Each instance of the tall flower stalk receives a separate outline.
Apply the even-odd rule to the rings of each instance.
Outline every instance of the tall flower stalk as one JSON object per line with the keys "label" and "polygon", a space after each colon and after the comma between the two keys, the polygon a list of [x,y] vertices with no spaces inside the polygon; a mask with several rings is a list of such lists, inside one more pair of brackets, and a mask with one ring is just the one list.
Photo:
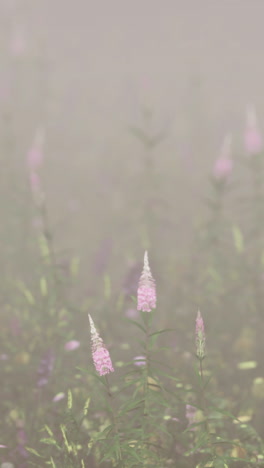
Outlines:
{"label": "tall flower stalk", "polygon": [[96,370],[101,377],[111,372],[114,372],[114,370],[111,359],[109,353],[104,344],[95,327],[94,323],[90,314],[88,314],[90,324],[91,332],[92,354],[94,365]]}
{"label": "tall flower stalk", "polygon": [[109,383],[108,374],[115,371],[114,370],[110,356],[110,355],[104,344],[102,339],[96,329],[92,318],[90,314],[88,314],[90,324],[91,334],[91,339],[92,355],[95,368],[99,375],[100,376],[104,377],[108,398],[111,415],[112,416],[113,430],[115,435],[116,447],[116,452],[117,460],[122,464],[119,466],[123,467],[123,459],[120,434],[118,425],[118,421],[116,416],[116,412],[113,403],[113,395]]}
{"label": "tall flower stalk", "polygon": [[214,449],[213,445],[211,441],[211,437],[209,423],[208,419],[209,419],[208,409],[206,400],[205,389],[206,383],[204,375],[203,362],[206,356],[205,351],[205,340],[206,342],[204,322],[202,317],[200,311],[198,311],[196,321],[195,337],[196,339],[196,355],[199,361],[200,390],[200,405],[203,412],[204,418],[204,422],[205,430],[207,434],[208,442],[212,456],[214,456]]}
{"label": "tall flower stalk", "polygon": [[[150,340],[152,319],[153,317],[152,310],[156,308],[156,290],[155,281],[150,270],[147,251],[145,251],[144,258],[144,264],[142,273],[139,280],[137,295],[137,309],[141,311],[143,320],[145,327],[145,365],[143,371],[143,376],[144,380],[143,387],[144,399],[143,410],[142,433],[142,441],[146,443],[147,435],[148,419],[147,419],[149,411],[149,387],[150,365]],[[144,312],[149,312],[145,315]]]}
{"label": "tall flower stalk", "polygon": [[151,312],[151,310],[156,308],[156,292],[155,281],[153,277],[149,266],[148,255],[147,251],[145,251],[144,258],[144,264],[142,273],[139,281],[137,293],[137,297],[138,301],[137,305],[137,309],[143,312]]}

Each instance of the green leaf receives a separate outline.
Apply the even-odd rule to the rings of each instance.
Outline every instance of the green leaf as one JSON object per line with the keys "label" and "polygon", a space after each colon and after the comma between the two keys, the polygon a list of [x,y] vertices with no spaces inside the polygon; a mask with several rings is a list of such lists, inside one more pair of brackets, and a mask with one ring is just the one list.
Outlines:
{"label": "green leaf", "polygon": [[72,277],[76,277],[78,275],[80,263],[80,258],[78,257],[74,257],[71,259],[70,268],[70,272]]}
{"label": "green leaf", "polygon": [[174,331],[176,331],[176,329],[172,329],[168,328],[167,329],[163,329],[155,332],[149,335],[151,337],[167,332]]}
{"label": "green leaf", "polygon": [[55,463],[52,457],[50,457],[50,463],[52,466],[52,468],[57,468]]}
{"label": "green leaf", "polygon": [[232,228],[232,231],[234,243],[236,249],[239,254],[240,254],[245,250],[244,243],[243,235],[241,231],[238,226],[234,225]]}
{"label": "green leaf", "polygon": [[224,415],[225,416],[232,419],[232,420],[236,420],[236,421],[240,422],[238,418],[231,413],[229,411],[220,409],[217,407],[211,406],[213,407],[209,406],[208,409],[210,411],[214,411]]}
{"label": "green leaf", "polygon": [[88,398],[87,399],[85,403],[85,405],[83,409],[83,413],[86,417],[89,407],[91,398],[90,397]]}
{"label": "green leaf", "polygon": [[107,300],[110,299],[111,295],[111,280],[109,275],[107,274],[105,274],[104,277],[104,295]]}
{"label": "green leaf", "polygon": [[201,433],[196,444],[195,445],[191,450],[184,454],[188,456],[194,453],[198,450],[198,448],[202,447],[203,445],[207,445],[208,441],[208,434],[204,432],[202,433]]}
{"label": "green leaf", "polygon": [[68,390],[68,394],[67,407],[69,410],[72,409],[72,394],[71,390]]}
{"label": "green leaf", "polygon": [[53,433],[52,430],[48,427],[50,426],[45,425],[44,427],[48,433],[51,437],[55,435]]}
{"label": "green leaf", "polygon": [[255,361],[246,361],[238,363],[237,368],[238,366],[238,369],[242,370],[246,370],[255,369],[258,365],[259,364]]}
{"label": "green leaf", "polygon": [[47,296],[48,289],[47,288],[47,282],[45,277],[42,277],[40,280],[40,290],[43,297]]}
{"label": "green leaf", "polygon": [[60,451],[61,449],[57,444],[56,440],[55,440],[51,438],[42,438],[44,439],[40,439],[40,442],[44,443],[48,445],[55,445]]}
{"label": "green leaf", "polygon": [[42,458],[46,458],[44,457],[38,453],[35,449],[29,447],[25,447],[27,451],[33,454],[38,457]]}
{"label": "green leaf", "polygon": [[137,322],[133,320],[126,318],[123,320],[127,321],[132,324],[136,326],[140,329],[145,333],[146,333],[146,330],[144,326]]}
{"label": "green leaf", "polygon": [[39,238],[39,245],[41,256],[44,259],[48,262],[50,259],[50,252],[47,240],[45,236],[44,235],[40,235]]}

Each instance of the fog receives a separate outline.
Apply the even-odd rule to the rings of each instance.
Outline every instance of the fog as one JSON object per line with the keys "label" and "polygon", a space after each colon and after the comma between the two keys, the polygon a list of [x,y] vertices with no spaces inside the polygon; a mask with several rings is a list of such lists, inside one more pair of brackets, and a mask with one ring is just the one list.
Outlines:
{"label": "fog", "polygon": [[[38,362],[47,350],[57,356],[57,381],[52,381],[50,394],[43,394],[35,405],[36,411],[48,404],[53,396],[69,389],[70,372],[56,385],[63,370],[63,346],[74,339],[81,343],[79,360],[64,361],[68,369],[88,365],[89,324],[86,313],[91,314],[118,361],[115,343],[125,343],[124,353],[140,354],[133,334],[122,321],[126,317],[134,320],[131,296],[135,298],[145,250],[148,252],[151,269],[157,285],[157,298],[160,309],[154,321],[157,328],[176,327],[176,336],[168,341],[177,355],[182,380],[189,378],[196,314],[201,309],[209,335],[209,367],[216,369],[215,391],[220,399],[227,390],[225,409],[241,398],[247,404],[238,407],[250,412],[253,426],[263,438],[264,431],[259,402],[264,399],[254,394],[254,379],[262,379],[263,281],[263,165],[261,161],[264,114],[263,18],[264,4],[263,0],[170,0],[98,1],[0,0],[0,194],[0,233],[2,332],[0,347],[5,385],[1,413],[12,443],[0,462],[23,468],[28,466],[28,455],[18,455],[14,446],[25,447],[39,447],[34,432],[45,423],[41,413],[35,427],[25,415],[32,402],[24,402],[24,395],[33,387]],[[235,374],[241,362],[257,362],[258,370],[246,377]],[[253,126],[260,140],[258,149],[247,148],[246,131]],[[178,468],[198,466],[200,457],[188,461],[178,452]],[[59,468],[84,466],[57,460]],[[55,334],[51,331],[64,316],[68,316]],[[98,466],[89,452],[87,467]],[[248,447],[236,457],[244,458],[252,453]],[[50,419],[56,425],[61,416],[55,412]],[[0,430],[0,445],[9,445]],[[244,197],[248,200],[247,209],[239,203]],[[219,157],[229,164],[216,166]],[[20,416],[10,416],[13,406]],[[18,427],[27,436],[17,436]],[[128,465],[102,464],[107,467]],[[249,391],[240,391],[244,384]]]}

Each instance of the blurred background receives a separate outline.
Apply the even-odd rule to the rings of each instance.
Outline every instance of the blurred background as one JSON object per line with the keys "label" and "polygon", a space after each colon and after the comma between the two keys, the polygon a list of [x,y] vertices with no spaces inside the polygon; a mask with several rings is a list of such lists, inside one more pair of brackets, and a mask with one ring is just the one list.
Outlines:
{"label": "blurred background", "polygon": [[[144,251],[148,249],[151,269],[157,284],[158,305],[155,326],[178,328],[170,343],[175,354],[166,357],[173,362],[176,355],[181,378],[189,378],[191,354],[194,350],[194,325],[198,307],[202,309],[208,334],[209,366],[218,370],[214,383],[220,399],[226,391],[225,406],[248,417],[263,436],[263,415],[257,405],[264,400],[263,350],[264,206],[262,147],[264,103],[263,29],[264,3],[260,0],[183,0],[156,0],[96,2],[88,1],[0,0],[0,251],[2,280],[0,288],[2,335],[0,346],[0,361],[5,375],[2,398],[3,428],[21,451],[13,448],[1,461],[26,459],[19,467],[28,467],[24,445],[37,446],[36,430],[44,421],[45,411],[59,392],[66,392],[70,380],[79,396],[86,391],[74,373],[76,364],[87,366],[89,347],[87,312],[91,312],[116,360],[120,351],[130,360],[137,354],[136,336],[122,321],[124,317],[135,319],[139,317],[131,297],[136,295],[138,278],[142,269]],[[26,418],[33,402],[25,399],[28,388],[34,389],[39,417],[35,422]],[[76,359],[68,358],[66,343],[78,340]],[[45,375],[45,384],[36,383],[37,375]],[[58,363],[53,378],[52,369],[49,359]],[[60,414],[55,412],[48,417],[56,423]],[[255,391],[255,379],[261,386]],[[235,405],[241,396],[243,405]],[[253,130],[253,140],[246,137]]]}
{"label": "blurred background", "polygon": [[[148,128],[151,134],[165,133],[163,141],[154,148],[153,155],[164,189],[164,198],[170,198],[172,208],[168,216],[174,224],[173,239],[170,250],[186,243],[193,220],[199,216],[201,196],[205,189],[205,178],[217,156],[224,137],[228,132],[234,135],[234,151],[241,149],[246,107],[255,102],[261,122],[264,102],[262,92],[264,69],[261,65],[263,37],[262,18],[264,7],[261,1],[202,0],[202,2],[169,0],[165,3],[157,1],[126,2],[120,1],[66,3],[23,0],[2,0],[0,4],[1,52],[0,89],[3,138],[12,142],[12,152],[2,152],[2,173],[13,165],[16,170],[19,184],[25,173],[25,158],[37,127],[45,127],[45,184],[52,217],[56,219],[58,214],[72,212],[69,222],[60,229],[60,242],[79,250],[87,267],[96,240],[119,230],[121,225],[129,226],[130,235],[119,234],[118,264],[122,263],[127,251],[134,250],[130,236],[137,236],[137,229],[130,209],[125,207],[128,190],[132,192],[142,166],[144,148],[131,132],[131,127]],[[2,225],[2,233],[7,230],[11,213]],[[146,112],[152,115],[146,119]]]}

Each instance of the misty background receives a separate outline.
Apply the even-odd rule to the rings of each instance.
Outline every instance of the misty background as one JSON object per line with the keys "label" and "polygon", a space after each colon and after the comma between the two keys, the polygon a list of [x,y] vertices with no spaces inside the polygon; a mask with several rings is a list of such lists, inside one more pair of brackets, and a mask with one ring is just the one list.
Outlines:
{"label": "misty background", "polygon": [[[255,103],[261,127],[264,102],[262,90],[264,78],[263,55],[263,25],[264,3],[260,0],[152,1],[128,2],[113,0],[109,2],[12,1],[0,0],[0,49],[1,53],[0,88],[1,134],[5,150],[1,153],[2,177],[2,243],[7,239],[10,247],[4,246],[2,255],[6,270],[27,269],[28,262],[25,241],[29,244],[32,225],[32,214],[23,199],[27,184],[26,155],[39,125],[45,129],[45,162],[42,173],[55,239],[62,249],[71,249],[81,256],[84,277],[94,259],[95,246],[109,237],[118,240],[111,257],[122,268],[126,258],[143,255],[136,213],[145,195],[135,196],[145,148],[134,135],[130,128],[140,128],[152,135],[162,134],[163,138],[152,150],[152,156],[162,188],[162,196],[169,204],[166,218],[171,224],[158,233],[153,248],[159,247],[164,258],[189,244],[191,227],[201,218],[203,196],[206,191],[206,181],[226,135],[233,134],[233,159],[242,148],[246,109],[249,104]],[[139,183],[144,184],[144,176]]]}

